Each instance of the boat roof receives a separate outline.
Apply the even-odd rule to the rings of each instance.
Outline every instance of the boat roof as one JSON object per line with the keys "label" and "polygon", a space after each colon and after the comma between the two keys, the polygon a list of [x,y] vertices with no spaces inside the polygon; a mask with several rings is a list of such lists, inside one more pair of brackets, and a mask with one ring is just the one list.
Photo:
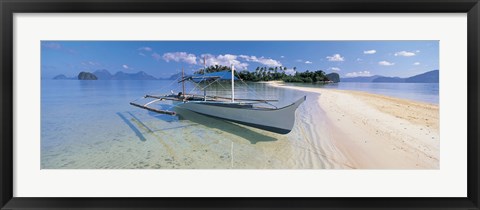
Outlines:
{"label": "boat roof", "polygon": [[[231,72],[229,71],[223,71],[219,72],[215,72],[203,74],[196,74],[192,76],[192,80],[195,82],[199,82],[207,80],[217,80],[215,79],[222,80],[231,80],[232,78]],[[240,80],[235,76],[234,76],[234,80]]]}

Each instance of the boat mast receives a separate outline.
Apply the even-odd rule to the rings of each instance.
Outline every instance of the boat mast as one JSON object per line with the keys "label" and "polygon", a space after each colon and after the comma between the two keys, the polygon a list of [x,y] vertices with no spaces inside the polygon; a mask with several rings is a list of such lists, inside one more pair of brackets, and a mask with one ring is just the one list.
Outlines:
{"label": "boat mast", "polygon": [[232,63],[231,68],[231,101],[233,104],[234,100],[234,66]]}
{"label": "boat mast", "polygon": [[182,91],[183,99],[185,99],[185,79],[184,76],[185,78],[184,73],[184,68],[182,65]]}
{"label": "boat mast", "polygon": [[[207,74],[206,73],[206,56],[204,56],[204,68],[203,75]],[[202,89],[204,90],[204,101],[206,101],[206,88]]]}
{"label": "boat mast", "polygon": [[204,56],[204,69],[203,73],[205,76],[206,72],[206,56]]}

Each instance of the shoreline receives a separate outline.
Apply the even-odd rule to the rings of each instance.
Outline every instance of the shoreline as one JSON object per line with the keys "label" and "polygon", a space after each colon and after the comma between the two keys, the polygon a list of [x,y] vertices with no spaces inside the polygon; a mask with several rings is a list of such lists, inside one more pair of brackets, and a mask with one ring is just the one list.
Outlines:
{"label": "shoreline", "polygon": [[[258,90],[267,94],[275,94],[284,99],[283,103],[307,95],[307,100],[297,109],[295,126],[289,135],[281,135],[250,127],[224,121],[193,113],[185,113],[187,117],[183,119],[155,114],[126,105],[123,97],[115,97],[112,102],[100,107],[90,105],[95,101],[99,101],[103,95],[87,94],[80,102],[71,91],[65,93],[65,108],[55,106],[58,91],[53,95],[43,95],[46,109],[42,110],[41,169],[61,168],[66,169],[134,169],[138,168],[165,169],[359,169],[432,169],[439,168],[438,111],[427,105],[423,111],[419,103],[408,103],[402,100],[375,95],[329,89],[298,87],[283,87],[292,89],[265,88],[262,84]],[[142,93],[159,84],[155,83],[147,85],[134,82],[121,84]],[[70,89],[82,94],[86,93],[80,83],[74,83]],[[110,94],[118,94],[114,86],[106,86]],[[281,86],[283,82],[264,82],[272,85]],[[46,87],[56,89],[64,84],[55,84]],[[137,97],[138,93],[132,91],[131,96]],[[433,112],[432,116],[426,115],[429,111]],[[430,120],[422,120],[421,115]]]}
{"label": "shoreline", "polygon": [[439,169],[440,148],[439,137],[439,106],[437,105],[357,91],[291,86],[286,86],[282,81],[265,82],[273,87],[288,88],[306,92],[311,92],[319,94],[317,102],[318,106],[325,114],[328,134],[323,134],[330,136],[330,143],[336,147],[354,168],[371,169]]}

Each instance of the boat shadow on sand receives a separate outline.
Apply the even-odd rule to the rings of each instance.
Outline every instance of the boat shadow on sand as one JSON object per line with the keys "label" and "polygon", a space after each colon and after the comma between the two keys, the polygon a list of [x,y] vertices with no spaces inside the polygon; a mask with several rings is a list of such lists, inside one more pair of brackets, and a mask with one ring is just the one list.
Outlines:
{"label": "boat shadow on sand", "polygon": [[[173,122],[178,120],[185,121],[189,121],[195,124],[179,126],[161,129],[163,131],[173,129],[181,129],[186,127],[193,126],[199,124],[209,128],[216,129],[238,136],[247,140],[252,144],[255,144],[259,142],[267,142],[276,141],[278,140],[274,137],[262,134],[250,129],[237,124],[214,118],[203,115],[184,109],[175,109],[176,115],[177,116],[161,115],[151,112],[147,112],[150,116],[162,121],[167,122]],[[130,112],[122,113],[118,112],[116,113],[135,134],[139,139],[141,141],[145,141],[148,139],[142,134],[146,132],[153,133],[159,130],[159,129],[152,129],[145,124],[141,119]]]}
{"label": "boat shadow on sand", "polygon": [[[122,113],[118,112],[116,113],[124,122],[135,134],[139,139],[141,141],[145,141],[148,139],[142,134],[147,133],[154,133],[158,131],[164,131],[174,129],[179,129],[191,126],[195,126],[193,125],[187,125],[172,127],[160,129],[153,129],[148,126],[138,117],[132,113],[127,111],[126,113]],[[174,121],[171,116],[165,116],[161,116],[161,120],[168,122],[170,122]],[[160,118],[160,117],[155,116],[156,118]]]}
{"label": "boat shadow on sand", "polygon": [[144,135],[142,133],[123,113],[118,112],[116,113],[135,134],[139,139],[141,141],[146,141],[146,139]]}
{"label": "boat shadow on sand", "polygon": [[[200,124],[209,128],[221,130],[248,140],[251,144],[255,144],[259,142],[264,142],[277,141],[277,138],[263,134],[237,124],[212,117],[211,117],[196,113],[195,112],[180,108],[175,108],[176,115],[177,115],[179,120],[188,120],[195,123]],[[277,134],[271,134],[274,135],[279,135]]]}

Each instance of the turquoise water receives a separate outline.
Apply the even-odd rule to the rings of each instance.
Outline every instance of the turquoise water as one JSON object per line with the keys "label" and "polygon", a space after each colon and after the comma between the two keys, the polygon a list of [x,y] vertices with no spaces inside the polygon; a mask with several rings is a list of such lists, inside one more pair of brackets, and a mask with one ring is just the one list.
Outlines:
{"label": "turquoise water", "polygon": [[[289,143],[289,138],[295,138],[294,134],[290,136],[280,135],[227,122],[184,111],[175,116],[157,114],[129,105],[129,102],[140,98],[146,94],[169,94],[171,89],[181,90],[181,86],[175,81],[99,81],[57,80],[43,80],[41,94],[41,165],[42,169],[75,168],[97,169],[106,168],[260,168],[265,167],[290,168],[273,153],[269,154],[265,143],[274,142],[281,145],[284,154],[292,153],[292,147]],[[237,84],[236,98],[252,97],[266,99],[282,98],[276,105],[281,107],[303,96],[301,92],[271,87],[264,84]],[[208,94],[230,96],[230,84],[222,84],[209,87]],[[173,109],[167,105],[162,105],[162,109]],[[186,89],[191,90],[193,86],[187,85]],[[137,103],[142,103],[146,100],[140,99]],[[235,159],[230,153],[235,153]]]}
{"label": "turquoise water", "polygon": [[321,85],[290,84],[288,85],[303,86],[325,88],[337,89],[344,90],[348,90],[363,91],[375,94],[379,94],[393,97],[406,99],[434,104],[439,104],[439,83],[366,83],[344,82],[340,82],[340,83]]}

